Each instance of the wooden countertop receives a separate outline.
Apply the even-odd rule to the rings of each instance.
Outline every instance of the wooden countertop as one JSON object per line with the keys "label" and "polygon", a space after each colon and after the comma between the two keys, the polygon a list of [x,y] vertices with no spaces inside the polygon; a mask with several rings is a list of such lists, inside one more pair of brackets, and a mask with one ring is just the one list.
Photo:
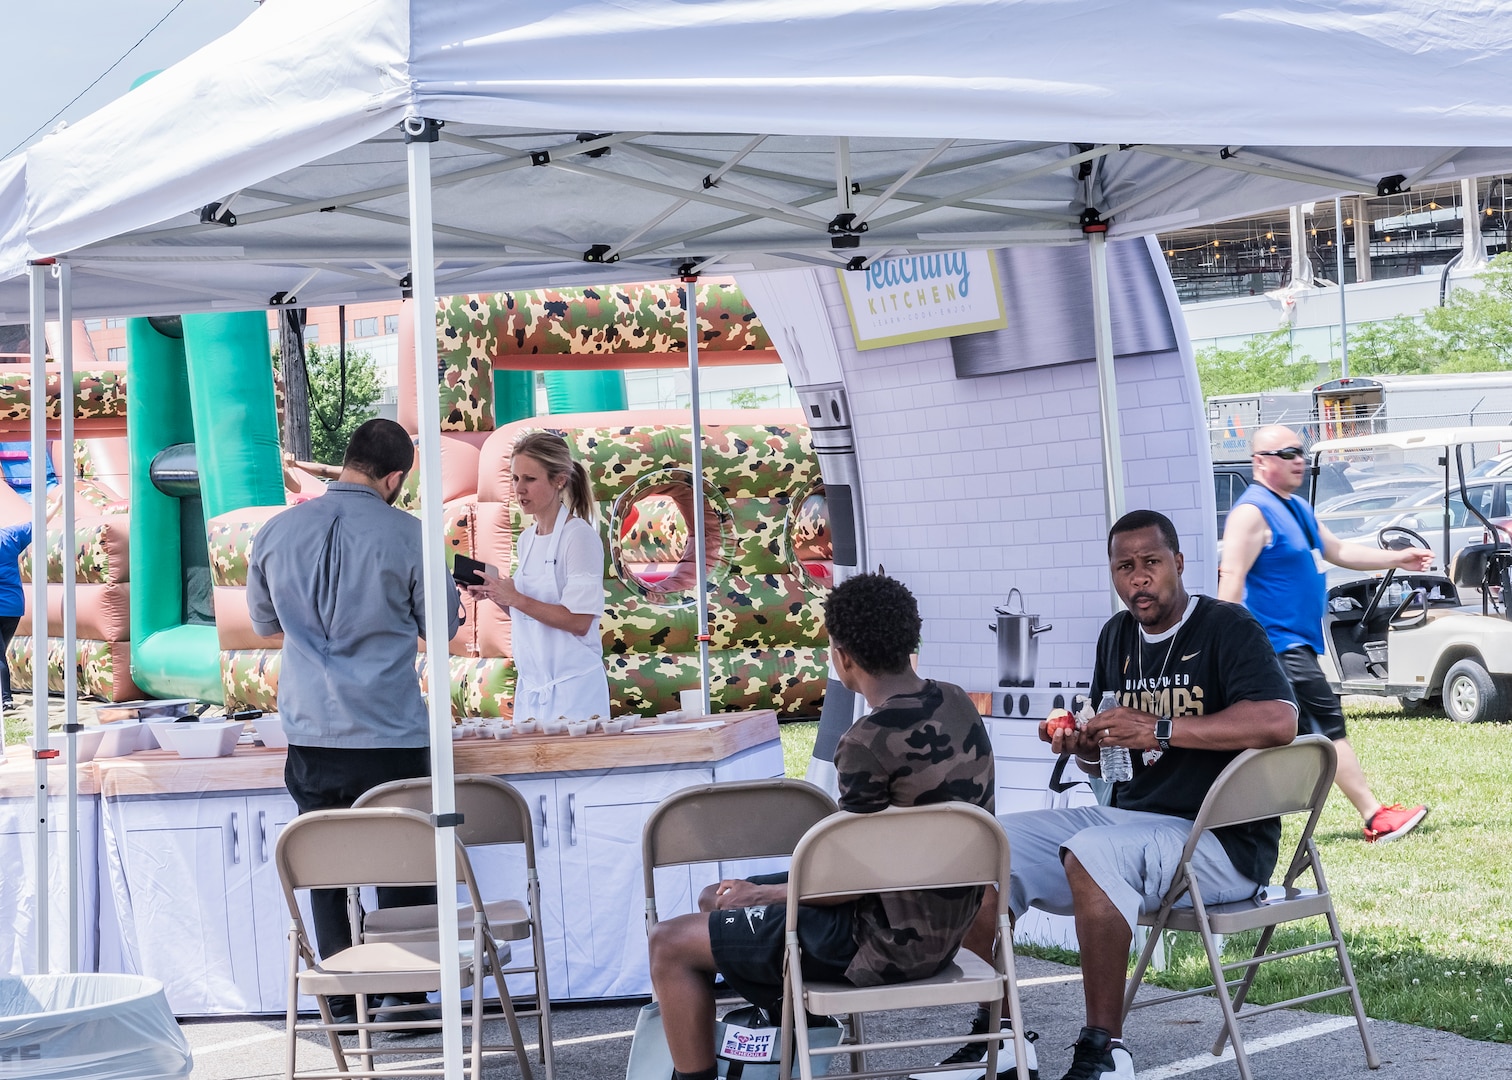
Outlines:
{"label": "wooden countertop", "polygon": [[[0,799],[34,798],[36,780],[35,763],[30,749],[23,743],[6,746],[7,759],[0,767]],[[67,797],[67,773],[60,759],[56,759],[48,766],[47,779],[50,795],[57,797]],[[85,762],[78,767],[78,792],[83,795],[98,794],[98,779],[93,762]],[[60,748],[65,739],[58,733],[52,744],[53,748]]]}
{"label": "wooden countertop", "polygon": [[[453,741],[455,772],[512,775],[718,761],[779,737],[775,712],[762,710],[711,717],[723,721],[719,727],[636,734],[572,736],[518,736],[502,741],[474,737]],[[198,793],[218,791],[284,789],[285,750],[243,745],[229,757],[186,759],[162,750],[142,751],[123,758],[100,759],[80,766],[80,790],[100,791],[107,796]],[[32,794],[31,755],[22,747],[24,771],[17,769],[17,755],[0,770],[0,797],[10,797],[10,776],[20,783],[16,795]],[[65,782],[60,768],[55,766],[58,784]]]}

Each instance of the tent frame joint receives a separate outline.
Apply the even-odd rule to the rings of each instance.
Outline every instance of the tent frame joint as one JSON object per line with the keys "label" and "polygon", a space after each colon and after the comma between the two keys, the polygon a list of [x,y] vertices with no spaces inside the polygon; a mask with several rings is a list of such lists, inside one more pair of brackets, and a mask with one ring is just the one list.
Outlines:
{"label": "tent frame joint", "polygon": [[1376,193],[1378,197],[1383,197],[1402,194],[1412,189],[1406,184],[1407,177],[1403,174],[1395,174],[1383,177],[1377,182]]}
{"label": "tent frame joint", "polygon": [[440,128],[444,125],[443,121],[422,117],[406,117],[399,125],[403,133],[406,146],[415,142],[436,143],[439,139]]}
{"label": "tent frame joint", "polygon": [[612,245],[600,243],[592,245],[583,252],[583,261],[587,263],[617,263],[620,259],[620,255],[612,250]]}
{"label": "tent frame joint", "polygon": [[699,278],[696,262],[691,261],[680,264],[676,272],[679,280],[685,283],[692,284],[696,283]]}
{"label": "tent frame joint", "polygon": [[233,228],[237,223],[236,215],[221,202],[212,202],[200,207],[198,214],[200,224],[214,224]]}
{"label": "tent frame joint", "polygon": [[1110,222],[1104,220],[1099,209],[1095,207],[1088,207],[1081,212],[1079,219],[1079,223],[1084,234],[1105,233],[1109,230]]}
{"label": "tent frame joint", "polygon": [[851,212],[843,212],[836,215],[827,225],[827,232],[831,235],[831,249],[859,248],[861,235],[869,231],[869,224],[864,221],[857,221],[858,214]]}

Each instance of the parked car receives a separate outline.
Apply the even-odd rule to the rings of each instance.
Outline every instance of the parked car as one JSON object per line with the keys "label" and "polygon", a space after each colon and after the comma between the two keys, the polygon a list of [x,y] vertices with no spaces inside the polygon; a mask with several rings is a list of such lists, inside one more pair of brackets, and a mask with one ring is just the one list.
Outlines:
{"label": "parked car", "polygon": [[1253,481],[1253,469],[1251,460],[1230,462],[1215,462],[1213,466],[1217,516],[1217,535],[1221,542],[1227,517],[1234,504]]}

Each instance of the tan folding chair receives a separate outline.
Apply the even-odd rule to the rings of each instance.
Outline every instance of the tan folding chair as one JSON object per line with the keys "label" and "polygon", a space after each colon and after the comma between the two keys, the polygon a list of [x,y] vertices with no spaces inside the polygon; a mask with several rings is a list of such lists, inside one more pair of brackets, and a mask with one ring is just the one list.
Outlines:
{"label": "tan folding chair", "polygon": [[[356,911],[353,895],[358,887],[436,886],[436,833],[427,816],[406,808],[370,808],[320,811],[299,815],[280,832],[274,859],[291,916],[285,1077],[289,1080],[324,1080],[397,1075],[434,1075],[435,1069],[375,1068],[374,1055],[434,1055],[435,1048],[387,1044],[375,1051],[371,1033],[433,1025],[439,1031],[442,1021],[416,1018],[374,1023],[368,1016],[367,995],[418,994],[441,989],[442,952],[438,941],[360,943],[318,960],[297,903],[297,891],[320,888],[348,888],[350,910]],[[445,962],[456,965],[463,985],[472,987],[470,1076],[481,1079],[481,994],[486,965],[483,908],[464,848],[457,842],[458,873],[469,890],[470,947],[448,947]],[[335,1055],[336,1071],[296,1071],[296,1051],[299,1032],[324,1031]],[[358,1022],[337,1024],[327,1001],[331,995],[355,995]],[[362,1068],[354,1070],[349,1065],[337,1034],[355,1026]],[[320,1022],[300,1024],[296,1004],[300,993],[316,997]],[[426,1009],[424,1003],[395,1009],[394,1013]]]}
{"label": "tan folding chair", "polygon": [[[1335,950],[1341,981],[1336,987],[1244,1011],[1244,1019],[1338,994],[1349,994],[1369,1069],[1380,1067],[1313,835],[1336,772],[1336,751],[1330,739],[1306,734],[1287,746],[1245,751],[1227,766],[1207,793],[1183,851],[1179,870],[1157,913],[1140,915],[1140,924],[1152,929],[1126,990],[1125,1011],[1208,993],[1218,998],[1224,1025],[1211,1051],[1217,1056],[1231,1039],[1241,1080],[1252,1079],[1237,1020],[1260,963],[1327,949]],[[1202,899],[1202,883],[1190,862],[1203,832],[1220,827],[1298,814],[1308,815],[1280,886],[1268,886],[1252,899],[1210,906]],[[1134,1000],[1162,932],[1168,930],[1192,931],[1200,935],[1213,978],[1212,986]],[[1323,914],[1331,936],[1325,941],[1267,954],[1276,925]],[[1220,936],[1261,929],[1256,948],[1250,959],[1223,965]],[[1312,878],[1314,888],[1298,887],[1304,872]],[[1183,897],[1189,898],[1191,907],[1174,907]],[[1232,981],[1228,974],[1241,968],[1244,974]]]}
{"label": "tan folding chair", "polygon": [[839,810],[830,795],[806,781],[775,778],[703,785],[677,791],[660,802],[648,816],[642,831],[642,858],[648,935],[658,920],[654,873],[657,868],[697,863],[791,855],[799,840],[814,824]]}
{"label": "tan folding chair", "polygon": [[[786,927],[785,985],[779,1077],[790,1076],[795,1052],[802,1080],[813,1080],[812,1056],[960,1043],[960,1034],[830,1048],[810,1046],[807,1014],[863,1013],[973,1003],[989,1007],[987,1032],[969,1039],[987,1043],[986,1076],[996,1076],[1002,1000],[1006,989],[1017,1062],[1028,1060],[1014,966],[1011,919],[1008,904],[1010,853],[1006,835],[992,814],[970,803],[950,802],[860,814],[839,813],[815,825],[797,846],[790,867]],[[868,987],[805,980],[797,927],[799,906],[807,901],[853,895],[963,887],[993,884],[998,893],[995,962],[990,964],[963,948],[943,971],[925,979]],[[908,1065],[873,1071],[864,1067],[845,1074],[827,1073],[826,1080],[920,1073],[958,1066]]]}
{"label": "tan folding chair", "polygon": [[[469,774],[455,777],[455,807],[464,819],[455,829],[461,844],[470,849],[499,845],[523,845],[526,872],[525,901],[509,898],[484,900],[484,944],[489,953],[502,1014],[510,1029],[511,1044],[485,1047],[485,1051],[515,1052],[525,1080],[531,1080],[532,1073],[516,1017],[537,1017],[539,1052],[546,1080],[554,1080],[554,1058],[541,910],[532,820],[525,799],[510,784],[490,775]],[[377,909],[364,914],[361,939],[367,942],[428,940],[436,935],[439,915],[435,904]],[[356,801],[355,806],[401,806],[429,814],[432,804],[429,778],[393,781],[368,790]],[[517,1009],[505,984],[506,975],[528,974],[533,982],[536,1005],[530,1009]],[[532,942],[531,962],[504,967],[513,960],[508,942],[528,939]],[[465,905],[459,908],[459,935],[468,932],[463,917],[468,911]]]}

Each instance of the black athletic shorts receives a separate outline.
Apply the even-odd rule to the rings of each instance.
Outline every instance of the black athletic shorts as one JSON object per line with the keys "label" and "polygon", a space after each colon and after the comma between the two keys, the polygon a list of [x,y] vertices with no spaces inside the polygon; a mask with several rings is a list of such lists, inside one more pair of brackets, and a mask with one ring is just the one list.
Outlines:
{"label": "black athletic shorts", "polygon": [[[780,1005],[783,994],[782,982],[786,908],[782,903],[768,906],[718,910],[709,913],[710,946],[716,966],[728,985],[747,1000],[770,1011]],[[858,948],[854,939],[854,903],[829,906],[801,906],[798,923],[804,978],[818,981],[845,982],[845,971]],[[748,879],[757,885],[786,883],[787,873],[756,875]]]}
{"label": "black athletic shorts", "polygon": [[1319,665],[1316,653],[1309,647],[1304,645],[1291,648],[1280,654],[1281,664],[1294,692],[1298,708],[1298,734],[1316,733],[1335,741],[1346,737],[1345,719],[1339,698],[1331,688]]}

